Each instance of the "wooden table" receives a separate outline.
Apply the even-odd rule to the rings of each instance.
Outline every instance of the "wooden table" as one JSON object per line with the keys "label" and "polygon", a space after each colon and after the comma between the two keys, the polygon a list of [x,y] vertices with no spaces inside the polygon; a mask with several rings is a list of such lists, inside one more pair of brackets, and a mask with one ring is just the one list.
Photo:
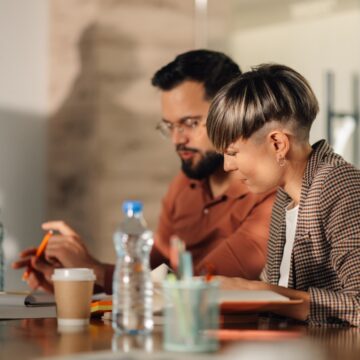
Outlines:
{"label": "wooden table", "polygon": [[[324,327],[309,327],[305,325],[270,317],[250,315],[226,316],[223,327],[227,329],[244,330],[240,334],[247,334],[248,339],[222,341],[219,352],[214,355],[206,356],[217,358],[243,358],[236,355],[241,354],[245,355],[252,351],[263,352],[268,360],[275,358],[296,360],[296,358],[310,360],[321,360],[322,355],[323,359],[336,360],[360,360],[360,330],[356,328]],[[99,320],[92,320],[89,328],[85,331],[72,333],[59,331],[55,319],[26,319],[22,320],[0,320],[0,360],[30,359],[40,357],[99,351],[129,352],[136,351],[144,351],[143,359],[150,353],[163,353],[162,346],[161,325],[156,326],[153,335],[149,337],[115,336],[110,323]],[[294,339],[282,338],[264,341],[256,338],[256,334],[271,334],[271,331],[282,331],[286,334],[294,334]],[[294,356],[288,357],[290,351]],[[183,358],[189,357],[183,354]],[[257,359],[253,355],[252,360]]]}

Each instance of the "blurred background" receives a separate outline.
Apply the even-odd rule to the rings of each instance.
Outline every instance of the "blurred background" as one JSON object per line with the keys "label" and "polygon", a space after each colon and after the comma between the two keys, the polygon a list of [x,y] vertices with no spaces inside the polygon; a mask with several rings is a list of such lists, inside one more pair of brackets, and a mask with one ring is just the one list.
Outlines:
{"label": "blurred background", "polygon": [[155,132],[155,126],[160,117],[159,93],[149,85],[153,73],[180,53],[195,48],[207,48],[226,52],[239,63],[243,71],[263,62],[278,62],[294,67],[309,80],[319,99],[321,111],[313,127],[311,142],[325,138],[349,161],[359,166],[359,130],[360,18],[360,0],[66,0],[0,0],[0,198],[1,218],[5,226],[6,290],[24,288],[20,273],[8,268],[21,248],[37,245],[42,238],[41,223],[49,219],[63,219],[83,235],[92,252],[104,261],[114,261],[112,234],[121,217],[121,204],[124,199],[141,199],[145,206],[145,216],[151,228],[155,230],[161,199],[169,182],[180,167],[172,146]]}

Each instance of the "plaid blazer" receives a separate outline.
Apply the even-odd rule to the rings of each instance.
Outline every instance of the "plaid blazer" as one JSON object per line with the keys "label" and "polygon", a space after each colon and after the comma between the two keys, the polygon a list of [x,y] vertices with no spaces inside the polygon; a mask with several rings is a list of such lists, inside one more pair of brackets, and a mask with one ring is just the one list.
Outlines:
{"label": "plaid blazer", "polygon": [[[360,171],[347,162],[340,156],[334,153],[328,144],[323,140],[313,145],[313,149],[307,164],[302,183],[296,232],[291,258],[291,263],[289,281],[289,288],[308,291],[310,295],[310,311],[308,322],[313,324],[336,323],[346,323],[360,327]],[[262,274],[263,281],[277,285],[279,280],[281,264],[286,237],[285,209],[292,199],[280,188],[277,195],[272,214],[267,263]]]}

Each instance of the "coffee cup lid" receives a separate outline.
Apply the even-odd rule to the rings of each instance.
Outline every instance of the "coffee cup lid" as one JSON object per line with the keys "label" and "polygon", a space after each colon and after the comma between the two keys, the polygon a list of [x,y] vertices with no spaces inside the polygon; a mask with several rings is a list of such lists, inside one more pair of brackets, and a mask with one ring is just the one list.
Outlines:
{"label": "coffee cup lid", "polygon": [[63,268],[59,269],[55,269],[51,279],[54,281],[65,281],[69,280],[82,281],[92,281],[96,279],[96,277],[93,270],[88,268]]}

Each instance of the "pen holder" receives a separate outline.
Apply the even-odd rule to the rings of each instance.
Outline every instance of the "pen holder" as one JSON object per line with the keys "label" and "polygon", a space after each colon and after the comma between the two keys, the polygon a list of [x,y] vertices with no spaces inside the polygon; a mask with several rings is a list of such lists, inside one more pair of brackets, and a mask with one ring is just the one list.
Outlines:
{"label": "pen holder", "polygon": [[164,330],[163,341],[164,349],[169,351],[194,352],[203,352],[216,351],[218,348],[218,340],[209,334],[209,330],[217,330],[219,326],[218,285],[216,281],[206,282],[200,279],[188,279],[190,280],[172,281],[163,281],[164,303]]}

